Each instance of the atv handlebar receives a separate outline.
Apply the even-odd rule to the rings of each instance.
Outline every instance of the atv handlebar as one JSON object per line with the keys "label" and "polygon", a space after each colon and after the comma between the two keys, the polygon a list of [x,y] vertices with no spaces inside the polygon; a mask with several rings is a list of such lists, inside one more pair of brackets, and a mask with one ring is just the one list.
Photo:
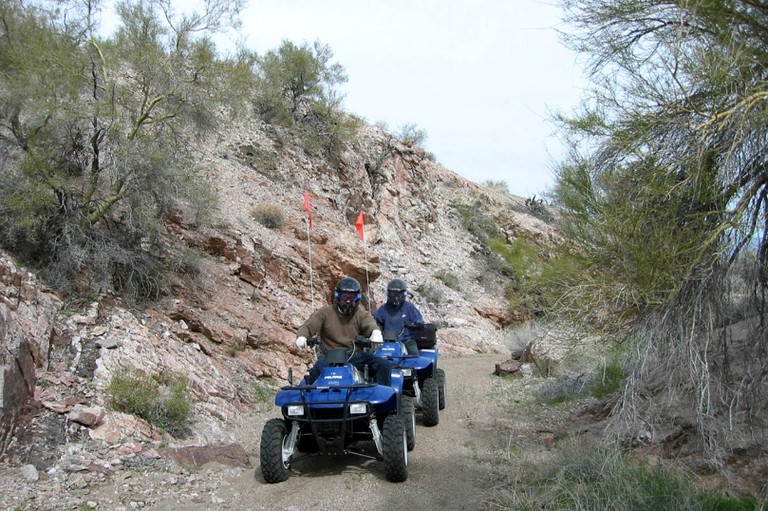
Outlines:
{"label": "atv handlebar", "polygon": [[354,343],[362,347],[363,348],[370,348],[372,345],[372,341],[364,336],[360,335],[357,335],[353,341]]}
{"label": "atv handlebar", "polygon": [[[361,346],[363,348],[370,348],[372,345],[372,341],[364,336],[358,334],[353,340],[353,344]],[[317,336],[311,336],[307,341],[307,346],[310,347],[318,346],[321,342]]]}

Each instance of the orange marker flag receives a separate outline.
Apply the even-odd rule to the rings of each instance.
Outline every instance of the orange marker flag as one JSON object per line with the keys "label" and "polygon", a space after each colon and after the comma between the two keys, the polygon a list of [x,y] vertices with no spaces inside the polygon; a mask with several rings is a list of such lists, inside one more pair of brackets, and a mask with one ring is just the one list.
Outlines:
{"label": "orange marker flag", "polygon": [[361,210],[356,220],[355,225],[356,229],[361,240],[365,241],[364,226],[364,215],[362,211]]}
{"label": "orange marker flag", "polygon": [[312,223],[312,216],[310,207],[309,196],[309,195],[306,191],[304,194],[304,207],[307,213],[308,217],[308,224],[311,229]]}

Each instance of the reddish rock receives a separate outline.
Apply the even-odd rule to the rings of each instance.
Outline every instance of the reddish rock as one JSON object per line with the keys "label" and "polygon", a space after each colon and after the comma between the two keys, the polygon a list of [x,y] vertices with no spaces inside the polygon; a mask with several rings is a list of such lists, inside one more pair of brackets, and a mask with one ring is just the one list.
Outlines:
{"label": "reddish rock", "polygon": [[117,412],[107,412],[100,424],[89,431],[91,439],[102,440],[110,444],[117,444],[126,439],[139,439],[149,441],[158,441],[163,437],[156,431],[144,420],[131,415]]}
{"label": "reddish rock", "polygon": [[495,364],[495,369],[494,374],[498,376],[503,376],[522,377],[520,370],[522,366],[521,362],[513,359],[509,359],[509,360]]}
{"label": "reddish rock", "polygon": [[162,449],[161,454],[168,457],[181,466],[187,468],[199,467],[213,462],[228,466],[240,468],[250,468],[251,464],[248,456],[243,447],[238,444],[231,444],[220,446],[193,446],[170,448]]}
{"label": "reddish rock", "polygon": [[106,413],[104,408],[96,406],[90,407],[80,404],[76,404],[68,415],[69,420],[84,425],[88,427],[92,427],[98,424],[102,420]]}

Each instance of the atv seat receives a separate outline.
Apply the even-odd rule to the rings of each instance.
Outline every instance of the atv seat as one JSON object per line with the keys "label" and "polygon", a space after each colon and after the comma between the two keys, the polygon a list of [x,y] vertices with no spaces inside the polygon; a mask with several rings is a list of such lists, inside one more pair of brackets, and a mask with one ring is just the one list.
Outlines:
{"label": "atv seat", "polygon": [[348,360],[348,351],[343,348],[335,348],[328,351],[325,356],[327,365],[332,366],[342,366],[346,364]]}

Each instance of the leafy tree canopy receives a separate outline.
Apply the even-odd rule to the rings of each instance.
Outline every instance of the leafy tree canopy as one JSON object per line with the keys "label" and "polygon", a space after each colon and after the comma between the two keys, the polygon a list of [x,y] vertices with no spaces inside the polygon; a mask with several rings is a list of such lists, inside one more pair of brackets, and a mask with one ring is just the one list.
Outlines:
{"label": "leafy tree canopy", "polygon": [[154,295],[159,291],[152,255],[153,240],[162,217],[180,200],[203,210],[211,204],[186,150],[191,141],[201,136],[215,124],[216,112],[225,105],[236,110],[251,83],[252,56],[245,53],[230,59],[218,59],[209,34],[232,23],[244,3],[239,0],[210,0],[204,4],[204,13],[175,17],[167,0],[123,0],[116,5],[121,24],[113,38],[99,39],[93,20],[100,7],[100,2],[22,2],[17,0],[0,2],[0,126],[10,143],[5,147],[19,157],[4,160],[0,186],[0,241],[34,264],[45,267],[50,281],[63,289],[120,287],[135,295]]}

